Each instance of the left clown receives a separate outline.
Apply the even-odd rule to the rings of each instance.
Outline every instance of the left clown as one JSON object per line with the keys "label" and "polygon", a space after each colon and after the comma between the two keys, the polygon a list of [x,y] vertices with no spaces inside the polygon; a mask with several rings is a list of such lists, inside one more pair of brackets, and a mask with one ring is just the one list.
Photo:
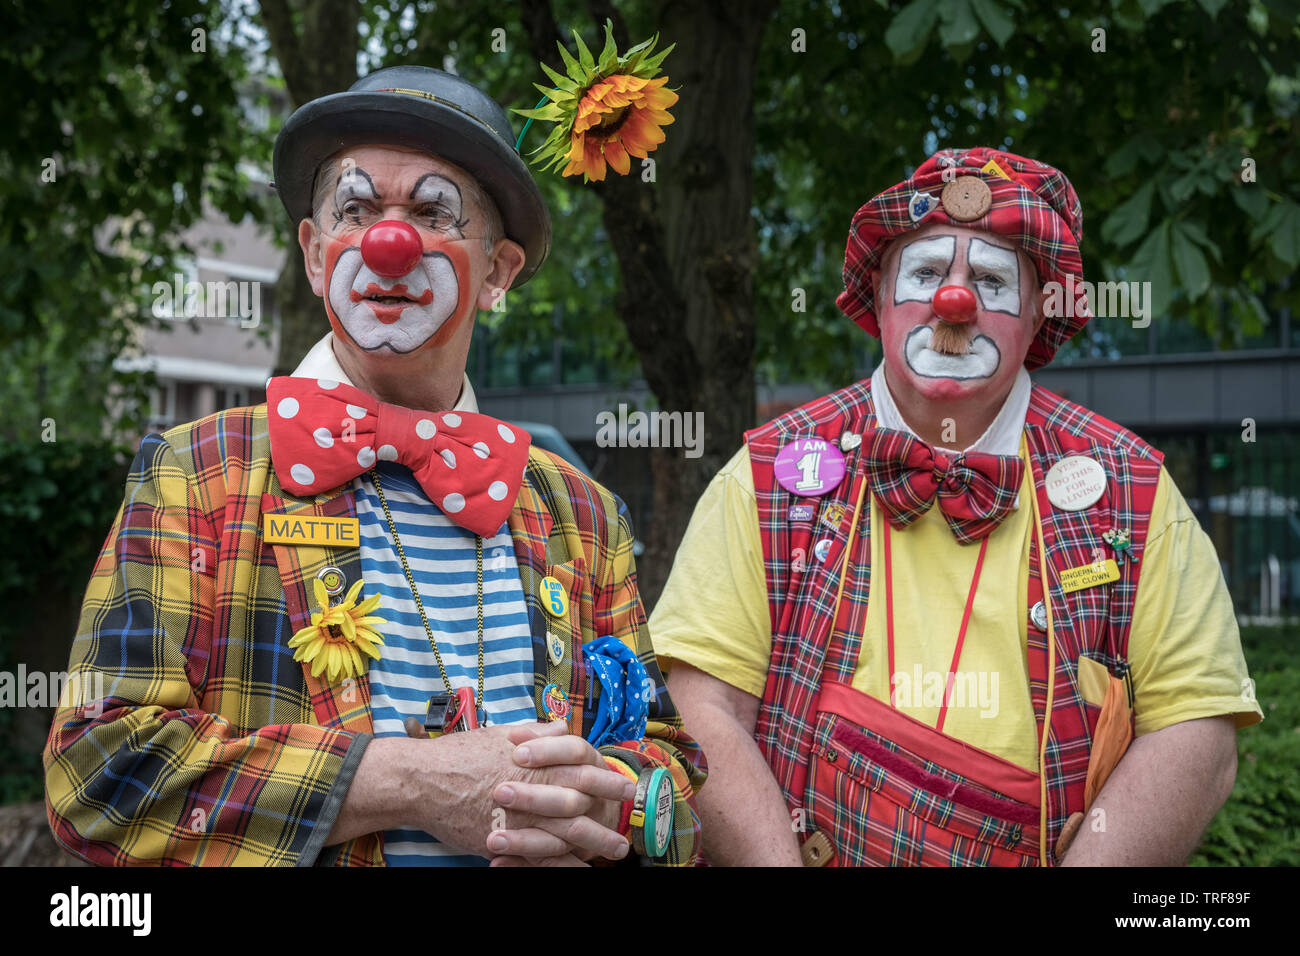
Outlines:
{"label": "left clown", "polygon": [[638,594],[628,513],[622,501],[560,459],[531,445],[527,431],[479,413],[465,367],[476,315],[537,272],[549,250],[552,227],[542,195],[516,150],[504,110],[462,78],[423,67],[394,67],[300,107],[280,132],[273,157],[277,190],[297,230],[305,270],[331,327],[292,374],[268,382],[266,404],[226,411],[143,440],[129,474],[124,501],[93,570],[68,671],[103,675],[106,698],[57,711],[44,754],[48,818],[62,847],[92,864],[118,865],[523,865],[618,860],[689,866],[697,857],[700,827],[693,796],[705,778],[705,762],[663,687]]}

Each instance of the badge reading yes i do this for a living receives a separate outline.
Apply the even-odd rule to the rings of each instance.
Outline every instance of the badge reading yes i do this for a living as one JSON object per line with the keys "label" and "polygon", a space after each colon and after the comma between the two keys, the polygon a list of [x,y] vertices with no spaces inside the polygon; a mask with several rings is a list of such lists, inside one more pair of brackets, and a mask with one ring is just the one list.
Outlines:
{"label": "badge reading yes i do this for a living", "polygon": [[1090,507],[1100,499],[1105,491],[1107,480],[1104,468],[1093,458],[1082,456],[1067,456],[1052,466],[1045,476],[1045,486],[1050,503],[1063,511],[1079,511]]}
{"label": "badge reading yes i do this for a living", "polygon": [[816,497],[826,494],[836,488],[843,479],[846,469],[844,456],[832,441],[820,438],[806,438],[789,443],[781,448],[774,462],[774,475],[782,487],[794,494],[803,497]]}

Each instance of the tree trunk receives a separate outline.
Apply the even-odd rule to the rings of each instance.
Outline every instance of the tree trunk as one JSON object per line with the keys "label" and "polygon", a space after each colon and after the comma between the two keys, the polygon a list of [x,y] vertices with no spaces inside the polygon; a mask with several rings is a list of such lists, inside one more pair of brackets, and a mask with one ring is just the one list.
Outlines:
{"label": "tree trunk", "polygon": [[[681,95],[665,142],[655,153],[655,183],[643,182],[637,159],[628,177],[610,173],[605,182],[588,185],[602,197],[604,221],[622,272],[619,309],[647,380],[663,411],[704,414],[705,438],[701,457],[686,459],[683,448],[652,450],[653,518],[650,527],[636,530],[647,546],[638,568],[640,593],[648,610],[657,600],[698,497],[714,475],[741,444],[743,431],[755,423],[755,319],[752,284],[758,257],[752,217],[754,129],[753,102],[755,62],[764,29],[775,7],[774,0],[693,3],[670,0],[658,4],[655,19],[663,45],[677,44],[662,68]],[[557,32],[546,0],[528,0],[523,7],[534,55],[558,69]],[[625,28],[607,3],[588,4],[598,21],[611,14],[621,50],[629,43]]]}
{"label": "tree trunk", "polygon": [[[359,15],[358,0],[304,0],[291,4],[289,0],[261,0],[261,11],[273,54],[284,76],[290,99],[295,108],[317,97],[345,90],[355,82]],[[290,223],[287,218],[281,220],[288,232],[288,247],[285,265],[274,289],[280,319],[278,355],[272,375],[289,375],[310,348],[328,329],[321,300],[313,294],[303,267],[297,241],[297,222]]]}

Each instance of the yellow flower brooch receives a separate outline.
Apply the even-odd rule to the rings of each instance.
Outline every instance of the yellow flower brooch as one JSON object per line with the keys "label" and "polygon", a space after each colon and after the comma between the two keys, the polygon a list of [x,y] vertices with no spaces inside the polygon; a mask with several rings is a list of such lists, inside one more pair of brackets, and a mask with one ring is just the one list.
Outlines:
{"label": "yellow flower brooch", "polygon": [[312,613],[310,625],[299,630],[288,642],[289,647],[296,648],[293,660],[312,663],[311,675],[317,677],[324,673],[329,683],[363,674],[368,662],[361,656],[362,652],[377,660],[381,656],[376,646],[385,644],[374,625],[387,623],[383,618],[368,616],[380,604],[380,594],[375,594],[356,605],[363,582],[357,580],[340,603],[331,606],[324,583],[316,578],[313,582],[314,595],[321,609]]}

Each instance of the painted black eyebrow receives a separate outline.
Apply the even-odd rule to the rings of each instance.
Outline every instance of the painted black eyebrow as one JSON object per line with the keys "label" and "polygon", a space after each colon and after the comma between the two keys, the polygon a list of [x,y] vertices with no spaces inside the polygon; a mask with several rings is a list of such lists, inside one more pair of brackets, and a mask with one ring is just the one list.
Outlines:
{"label": "painted black eyebrow", "polygon": [[437,173],[426,173],[417,180],[408,196],[408,200],[414,200],[416,195],[426,180],[435,177],[440,179],[447,183],[455,190],[457,201],[457,207],[458,211],[463,212],[463,199],[459,188],[456,183],[444,175]]}
{"label": "painted black eyebrow", "polygon": [[370,190],[371,198],[380,199],[384,198],[377,191],[370,176],[360,167],[352,166],[342,173],[336,186],[335,196],[337,197],[340,191],[352,176],[357,175],[363,177]]}
{"label": "painted black eyebrow", "polygon": [[[1012,246],[1003,246],[998,243],[992,242],[979,236],[971,236],[970,242],[978,241],[986,245],[1006,251],[1015,254],[1019,252],[1019,248]],[[969,258],[969,251],[970,243],[967,244],[967,254]]]}
{"label": "painted black eyebrow", "polygon": [[922,253],[928,257],[928,261],[936,261],[943,258],[950,266],[956,257],[956,249],[955,236],[945,235],[936,235],[914,240],[905,244],[900,250],[899,261],[901,265],[902,254],[915,245],[932,243],[946,238],[954,240],[951,253],[946,254],[937,252],[933,253],[928,252]]}

